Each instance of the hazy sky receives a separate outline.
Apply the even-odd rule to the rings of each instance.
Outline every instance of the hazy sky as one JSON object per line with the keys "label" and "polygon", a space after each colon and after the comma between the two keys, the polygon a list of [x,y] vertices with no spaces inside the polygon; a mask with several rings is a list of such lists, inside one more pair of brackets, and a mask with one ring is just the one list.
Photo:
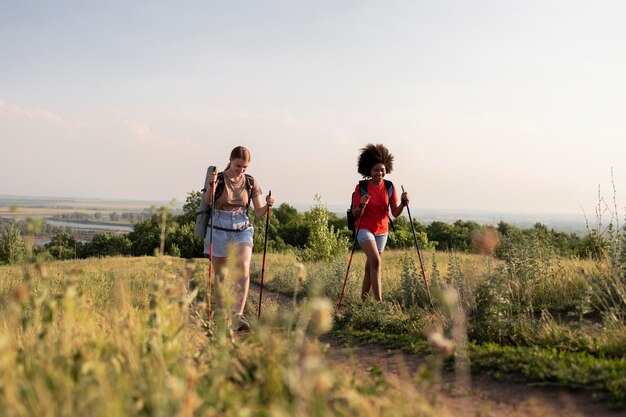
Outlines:
{"label": "hazy sky", "polygon": [[239,144],[249,148],[253,156],[249,170],[280,203],[311,204],[316,193],[328,204],[346,204],[357,181],[356,160],[360,148],[369,142],[384,143],[395,155],[395,170],[387,177],[410,192],[413,207],[531,212],[592,213],[600,184],[604,197],[612,199],[611,167],[621,211],[626,199],[626,3],[622,1],[531,0],[377,1],[60,1],[0,0],[0,194],[163,200],[183,201],[189,191],[201,189],[207,165],[225,166],[231,149]]}

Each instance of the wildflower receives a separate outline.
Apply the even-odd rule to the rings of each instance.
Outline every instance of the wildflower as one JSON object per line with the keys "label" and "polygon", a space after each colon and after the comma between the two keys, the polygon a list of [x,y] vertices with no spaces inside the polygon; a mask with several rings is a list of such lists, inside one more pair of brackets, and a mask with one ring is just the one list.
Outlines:
{"label": "wildflower", "polygon": [[298,282],[300,285],[304,284],[304,283],[306,279],[306,270],[305,266],[301,263],[296,263],[295,266],[297,270],[297,278]]}
{"label": "wildflower", "polygon": [[429,345],[440,353],[445,355],[449,355],[453,353],[455,349],[455,344],[450,340],[444,337],[441,331],[432,331],[428,336],[428,341]]}
{"label": "wildflower", "polygon": [[30,292],[28,286],[22,283],[19,283],[16,287],[13,292],[13,300],[17,303],[21,305],[25,304],[28,299]]}
{"label": "wildflower", "polygon": [[333,323],[333,319],[332,314],[333,306],[327,298],[317,298],[312,301],[310,308],[311,308],[311,323],[313,332],[317,334],[322,334],[331,330]]}

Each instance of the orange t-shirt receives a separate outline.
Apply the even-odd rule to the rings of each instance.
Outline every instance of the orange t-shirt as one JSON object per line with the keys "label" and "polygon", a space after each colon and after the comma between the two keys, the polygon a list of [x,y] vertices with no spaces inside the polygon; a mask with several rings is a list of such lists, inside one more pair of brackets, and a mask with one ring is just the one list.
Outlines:
{"label": "orange t-shirt", "polygon": [[[360,228],[369,231],[374,235],[388,233],[388,207],[389,205],[388,196],[384,181],[378,186],[373,185],[368,180],[367,187],[367,192],[370,196],[370,200],[365,208],[364,214],[360,224]],[[353,206],[359,206],[361,197],[360,192],[360,185],[357,184],[352,202]],[[394,185],[393,190],[392,201],[398,203],[398,198]],[[357,218],[357,225],[359,221]]]}

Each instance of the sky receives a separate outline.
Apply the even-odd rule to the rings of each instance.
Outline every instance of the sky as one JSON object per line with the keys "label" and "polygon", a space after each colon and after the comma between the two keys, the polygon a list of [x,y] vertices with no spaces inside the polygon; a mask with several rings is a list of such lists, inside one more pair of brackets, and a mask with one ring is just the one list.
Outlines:
{"label": "sky", "polygon": [[128,1],[0,1],[0,194],[169,201],[183,202],[190,191],[202,189],[207,166],[225,167],[232,147],[245,145],[253,156],[248,170],[277,201],[294,205],[313,204],[316,193],[326,205],[347,205],[358,179],[356,163],[360,148],[369,143],[383,143],[395,155],[394,170],[386,177],[409,192],[412,207],[534,213],[593,213],[599,195],[624,214],[626,203],[626,27],[624,1],[532,0],[352,1]]}

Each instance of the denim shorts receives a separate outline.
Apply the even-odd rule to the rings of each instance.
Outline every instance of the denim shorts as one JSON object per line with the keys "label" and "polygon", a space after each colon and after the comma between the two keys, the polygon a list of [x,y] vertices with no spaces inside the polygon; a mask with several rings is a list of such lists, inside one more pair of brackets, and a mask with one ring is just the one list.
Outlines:
{"label": "denim shorts", "polygon": [[366,241],[371,240],[375,240],[378,252],[382,253],[385,248],[388,236],[387,233],[375,235],[369,231],[365,229],[360,229],[357,235],[358,242],[362,245]]}
{"label": "denim shorts", "polygon": [[[213,234],[212,238],[213,248],[213,256],[226,258],[229,244],[241,244],[252,247],[253,245],[253,238],[254,228],[250,225],[246,211],[228,211],[214,210],[213,217],[214,226],[226,229],[243,229],[240,231],[226,231],[213,228]],[[204,243],[204,253],[208,255],[210,250],[210,239],[211,227],[208,225]]]}

